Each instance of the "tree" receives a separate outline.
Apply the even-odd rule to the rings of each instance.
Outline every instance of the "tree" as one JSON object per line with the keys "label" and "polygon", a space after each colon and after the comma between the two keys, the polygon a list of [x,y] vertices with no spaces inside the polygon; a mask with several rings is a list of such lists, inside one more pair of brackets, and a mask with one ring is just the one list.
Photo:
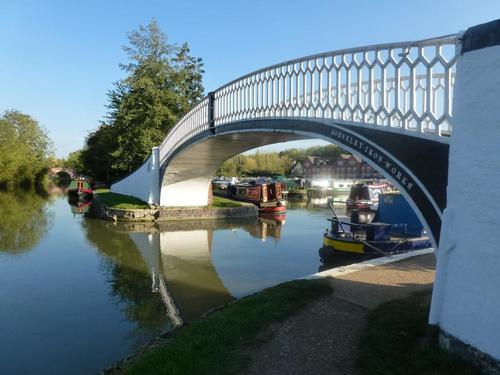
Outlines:
{"label": "tree", "polygon": [[47,134],[45,129],[42,128],[35,119],[28,115],[15,110],[11,110],[4,112],[0,119],[0,186],[15,186],[32,184],[35,180],[49,165],[49,161],[53,156],[53,148],[52,143]]}
{"label": "tree", "polygon": [[341,153],[348,153],[335,145],[327,145],[325,146],[315,146],[304,149],[299,149],[295,148],[282,151],[278,153],[274,152],[270,152],[264,153],[257,150],[255,154],[251,155],[239,155],[228,160],[220,167],[217,173],[220,175],[230,176],[245,175],[284,175],[288,173],[295,162],[303,162],[307,156],[319,156],[325,158],[329,158],[333,159],[338,157]]}
{"label": "tree", "polygon": [[223,163],[221,167],[219,169],[217,173],[218,175],[223,176],[237,176],[239,171],[238,170],[238,166],[233,157]]}
{"label": "tree", "polygon": [[113,168],[113,161],[114,161],[112,153],[116,148],[116,137],[115,135],[116,129],[112,126],[106,123],[102,123],[100,127],[95,131],[89,134],[86,139],[86,146],[82,152],[81,158],[83,163],[85,172],[91,174],[96,181],[104,181],[108,182],[117,178],[120,176],[119,172]]}
{"label": "tree", "polygon": [[[87,137],[87,141],[84,160],[88,169],[99,175],[94,178],[118,178],[136,169],[149,156],[152,147],[159,145],[179,118],[203,97],[202,77],[203,69],[202,59],[191,56],[187,42],[180,46],[168,42],[168,38],[161,30],[154,18],[147,26],[142,26],[127,34],[129,45],[123,48],[130,61],[119,66],[128,74],[126,78],[114,84],[113,88],[108,94],[107,116],[98,129]],[[97,165],[98,160],[102,165]]]}
{"label": "tree", "polygon": [[68,168],[74,169],[79,172],[82,173],[86,172],[83,160],[83,150],[76,150],[78,151],[71,152],[66,159],[65,158],[62,162],[63,167]]}

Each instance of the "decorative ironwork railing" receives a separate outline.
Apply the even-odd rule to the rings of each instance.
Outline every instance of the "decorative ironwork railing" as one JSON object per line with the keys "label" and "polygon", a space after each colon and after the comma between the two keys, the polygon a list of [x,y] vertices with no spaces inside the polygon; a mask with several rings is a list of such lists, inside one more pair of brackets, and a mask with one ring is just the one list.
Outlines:
{"label": "decorative ironwork railing", "polygon": [[178,145],[182,143],[186,140],[208,129],[209,123],[209,98],[205,97],[203,100],[193,107],[190,111],[186,113],[172,129],[159,147],[160,163],[162,164],[167,154],[176,149]]}
{"label": "decorative ironwork railing", "polygon": [[419,41],[379,45],[329,52],[288,61],[259,70],[232,81],[210,94],[185,115],[172,130],[160,147],[160,157],[161,161],[181,143],[200,132],[231,122],[257,118],[318,118],[384,126],[414,133],[424,133],[432,137],[449,136],[452,130],[452,101],[458,40],[455,34],[443,37]]}

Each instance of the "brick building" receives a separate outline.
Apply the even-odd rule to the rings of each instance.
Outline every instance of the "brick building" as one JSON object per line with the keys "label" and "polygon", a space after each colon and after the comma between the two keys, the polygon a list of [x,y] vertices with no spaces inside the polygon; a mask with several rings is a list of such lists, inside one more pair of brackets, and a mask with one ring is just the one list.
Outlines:
{"label": "brick building", "polygon": [[376,172],[371,166],[364,162],[359,158],[353,155],[347,154],[341,154],[338,158],[332,159],[309,156],[305,159],[303,163],[295,163],[290,170],[291,175],[307,178],[340,179],[379,179],[383,177]]}

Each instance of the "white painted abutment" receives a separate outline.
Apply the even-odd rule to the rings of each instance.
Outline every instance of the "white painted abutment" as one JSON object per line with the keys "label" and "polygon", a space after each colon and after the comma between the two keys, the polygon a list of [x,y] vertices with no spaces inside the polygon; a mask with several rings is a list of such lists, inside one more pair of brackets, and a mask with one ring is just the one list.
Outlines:
{"label": "white painted abutment", "polygon": [[495,22],[469,29],[464,35],[462,55],[458,58],[454,99],[454,127],[450,147],[447,195],[447,207],[444,212],[439,250],[437,254],[437,270],[429,322],[439,328],[441,346],[475,360],[481,358],[486,373],[500,373],[500,253],[500,66],[500,45],[484,46],[483,41],[500,41],[500,22]]}
{"label": "white painted abutment", "polygon": [[160,199],[160,168],[159,151],[158,147],[154,147],[150,156],[138,169],[128,176],[114,183],[111,187],[111,191],[122,194],[136,197],[150,204],[158,203]]}

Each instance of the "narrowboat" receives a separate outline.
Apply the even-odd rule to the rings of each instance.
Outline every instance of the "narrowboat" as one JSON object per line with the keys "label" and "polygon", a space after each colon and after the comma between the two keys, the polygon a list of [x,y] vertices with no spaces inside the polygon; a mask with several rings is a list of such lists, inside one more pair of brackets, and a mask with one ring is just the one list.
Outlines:
{"label": "narrowboat", "polygon": [[342,220],[336,215],[332,205],[333,217],[328,219],[331,223],[331,228],[324,233],[323,246],[319,251],[320,258],[324,261],[334,256],[335,252],[343,252],[366,255],[386,255],[433,247],[431,242],[418,218],[408,203],[399,192],[380,193],[379,207],[371,223],[360,223],[357,219],[356,210],[349,220]]}
{"label": "narrowboat", "polygon": [[68,188],[68,195],[70,199],[74,199],[79,198],[77,199],[85,200],[92,199],[93,195],[93,191],[89,182],[86,178],[82,177],[78,177],[73,179],[70,184]]}
{"label": "narrowboat", "polygon": [[231,185],[237,184],[239,181],[236,177],[230,177],[232,178],[225,177],[221,176],[223,177],[217,177],[213,179],[211,185],[213,194],[220,196],[227,197],[231,196],[230,195],[230,189]]}
{"label": "narrowboat", "polygon": [[307,199],[307,189],[298,187],[293,187],[289,189],[288,194],[288,199],[293,200],[293,199],[300,200]]}
{"label": "narrowboat", "polygon": [[282,196],[283,188],[282,183],[276,182],[261,182],[257,180],[251,180],[251,181],[233,184],[230,184],[224,189],[216,184],[212,184],[213,193],[217,195],[222,195],[237,200],[255,204],[259,209],[259,213],[284,213],[286,210],[286,204]]}
{"label": "narrowboat", "polygon": [[333,180],[332,189],[333,196],[334,195],[345,195],[349,194],[352,186],[354,182],[353,180],[346,180],[336,179],[338,180]]}
{"label": "narrowboat", "polygon": [[352,184],[346,204],[346,208],[348,211],[353,209],[362,210],[369,210],[376,211],[377,209],[380,194],[391,191],[391,188],[388,183],[378,182],[380,183],[368,182],[358,182],[353,184]]}

